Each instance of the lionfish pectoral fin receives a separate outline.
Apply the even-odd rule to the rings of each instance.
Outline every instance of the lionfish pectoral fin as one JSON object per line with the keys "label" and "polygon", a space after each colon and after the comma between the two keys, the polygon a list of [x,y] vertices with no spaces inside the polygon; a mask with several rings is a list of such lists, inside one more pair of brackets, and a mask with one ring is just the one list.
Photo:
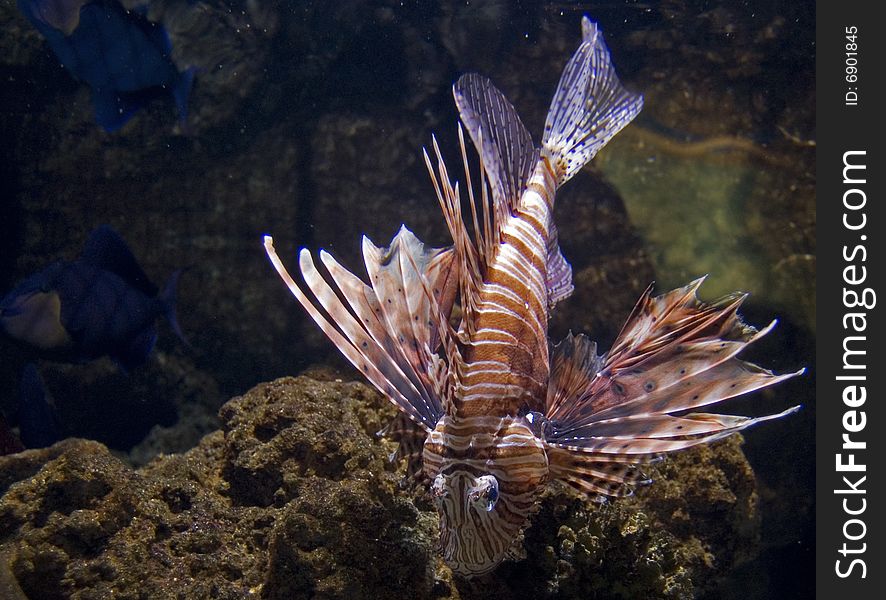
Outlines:
{"label": "lionfish pectoral fin", "polygon": [[424,443],[428,433],[416,424],[403,413],[399,413],[385,428],[377,433],[398,443],[398,449],[390,456],[391,462],[406,461],[406,474],[408,479],[416,481],[424,479],[422,455]]}
{"label": "lionfish pectoral fin", "polygon": [[546,448],[552,480],[565,485],[588,497],[623,497],[632,495],[636,487],[650,484],[651,480],[642,469],[642,465],[650,464],[656,460],[657,455],[597,455],[593,453],[572,450],[556,445],[548,444]]}
{"label": "lionfish pectoral fin", "polygon": [[690,413],[680,417],[658,414],[627,417],[598,422],[572,429],[565,433],[561,431],[554,437],[556,446],[571,451],[595,455],[642,456],[672,452],[719,440],[756,424],[783,417],[798,411],[801,407],[795,406],[778,413],[755,418],[748,417],[707,413]]}
{"label": "lionfish pectoral fin", "polygon": [[[700,302],[695,294],[701,279],[690,285],[654,298],[646,291],[607,356],[596,357],[596,349],[584,336],[569,336],[554,349],[546,413],[549,423],[545,438],[549,447],[558,450],[552,453],[552,474],[573,486],[611,495],[620,487],[600,484],[600,470],[590,465],[607,457],[640,464],[662,454],[714,441],[764,421],[783,417],[800,409],[796,406],[779,413],[755,418],[688,411],[770,386],[805,372],[778,375],[735,357],[746,347],[770,331],[774,323],[759,331],[745,324],[736,313],[744,295],[733,295],[712,304]],[[594,482],[577,483],[585,475]],[[558,452],[571,453],[564,459]]]}
{"label": "lionfish pectoral fin", "polygon": [[583,395],[589,391],[596,375],[602,367],[602,357],[597,355],[597,344],[581,333],[575,337],[570,330],[566,338],[552,348],[550,354],[550,371],[546,410],[549,419],[561,413],[563,407],[571,406],[581,402]]}
{"label": "lionfish pectoral fin", "polygon": [[625,90],[617,77],[601,33],[596,24],[583,16],[582,23],[583,40],[563,71],[546,120],[542,145],[542,153],[554,169],[560,185],[568,180],[589,161],[609,140],[638,114],[642,107],[642,97]]}
{"label": "lionfish pectoral fin", "polygon": [[382,301],[376,296],[373,290],[336,262],[326,253],[321,253],[321,258],[338,290],[333,289],[320,274],[307,250],[303,249],[299,255],[300,268],[306,284],[315,297],[323,311],[315,305],[294,281],[276,253],[271,236],[265,236],[264,245],[271,262],[292,293],[321,329],[347,358],[369,381],[414,422],[425,430],[432,429],[443,412],[442,401],[430,381],[426,365],[410,361],[410,357],[403,353],[394,333],[380,317]]}
{"label": "lionfish pectoral fin", "polygon": [[614,422],[608,424],[611,433],[617,432],[617,437],[602,437],[607,432],[602,428],[592,432],[575,430],[559,444],[546,444],[551,479],[567,485],[588,496],[598,495],[619,497],[632,495],[636,487],[651,484],[651,480],[641,467],[659,461],[664,454],[719,440],[760,422],[780,418],[798,411],[801,407],[795,406],[779,413],[755,418],[714,414],[692,413],[680,418],[659,415],[647,418],[637,417],[632,423]]}
{"label": "lionfish pectoral fin", "polygon": [[421,281],[430,261],[438,252],[425,250],[424,246],[406,227],[402,227],[388,248],[376,247],[367,237],[363,236],[363,254],[372,290],[377,301],[374,311],[394,344],[393,350],[401,356],[407,365],[413,366],[421,381],[421,386],[426,386],[427,365],[432,351],[431,342],[437,327],[429,317],[435,304],[427,294],[427,286]]}
{"label": "lionfish pectoral fin", "polygon": [[745,324],[736,313],[744,295],[731,295],[721,301],[709,304],[699,301],[696,295],[699,281],[654,298],[647,290],[601,364],[593,364],[597,371],[587,376],[591,381],[574,402],[557,401],[557,387],[549,388],[548,419],[558,422],[564,432],[595,422],[630,416],[657,415],[690,410],[775,384],[804,372],[779,375],[735,358],[741,351],[770,331],[774,323],[759,331]]}
{"label": "lionfish pectoral fin", "polygon": [[[455,301],[459,276],[458,254],[455,248],[428,249],[406,227],[402,227],[387,249],[376,248],[367,237],[363,239],[364,260],[378,300],[378,314],[383,314],[397,351],[420,379],[428,400],[433,402],[435,418],[453,411],[453,375],[462,359],[449,321]],[[443,357],[437,354],[438,348],[442,348]]]}

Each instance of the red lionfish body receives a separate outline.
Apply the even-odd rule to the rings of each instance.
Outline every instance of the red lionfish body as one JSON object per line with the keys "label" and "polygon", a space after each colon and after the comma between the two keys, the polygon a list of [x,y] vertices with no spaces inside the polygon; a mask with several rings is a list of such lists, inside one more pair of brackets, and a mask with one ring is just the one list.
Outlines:
{"label": "red lionfish body", "polygon": [[[686,412],[776,383],[797,374],[777,375],[735,358],[741,350],[770,330],[757,331],[742,322],[736,312],[744,296],[737,294],[710,305],[695,297],[702,280],[655,298],[646,290],[608,353],[600,356],[585,336],[571,336],[549,350],[547,330],[549,311],[572,291],[571,268],[560,253],[552,214],[555,192],[640,111],[642,99],[621,87],[597,25],[583,18],[583,41],[565,68],[547,118],[541,148],[536,148],[510,102],[485,78],[473,74],[460,77],[453,92],[464,125],[480,155],[480,199],[475,200],[463,134],[459,130],[473,230],[470,236],[461,212],[461,191],[452,184],[435,142],[436,170],[426,152],[424,157],[454,242],[450,248],[428,249],[404,226],[387,248],[379,248],[363,237],[363,252],[370,282],[368,286],[322,250],[319,257],[336,289],[321,276],[308,250],[300,251],[300,270],[319,307],[292,280],[266,236],[265,247],[275,267],[301,304],[347,358],[403,412],[387,432],[400,441],[400,455],[409,459],[410,471],[428,480],[440,517],[442,555],[455,572],[468,577],[491,571],[505,558],[519,556],[521,535],[546,483],[563,482],[588,495],[624,496],[646,480],[639,467],[666,453],[723,438],[750,425],[793,412],[755,418]],[[457,299],[463,310],[457,331],[449,323]]]}

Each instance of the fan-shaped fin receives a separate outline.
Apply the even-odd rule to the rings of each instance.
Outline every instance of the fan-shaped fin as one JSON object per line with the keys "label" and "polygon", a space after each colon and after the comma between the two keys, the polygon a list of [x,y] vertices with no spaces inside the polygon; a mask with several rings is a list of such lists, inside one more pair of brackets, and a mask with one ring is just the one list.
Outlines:
{"label": "fan-shaped fin", "polygon": [[565,432],[593,421],[633,414],[671,412],[691,409],[771,385],[797,374],[777,375],[734,358],[740,351],[770,331],[774,323],[759,332],[743,323],[736,313],[744,295],[734,295],[714,304],[701,303],[695,296],[702,279],[653,299],[648,289],[641,298],[602,364],[598,365],[589,386],[572,402],[549,402],[548,418],[560,422]]}
{"label": "fan-shaped fin", "polygon": [[681,288],[676,289],[657,297],[652,297],[652,285],[647,289],[636,304],[607,356],[607,362],[617,371],[625,371],[654,354],[659,356],[664,347],[675,344],[680,338],[713,339],[720,341],[738,340],[744,343],[756,333],[755,329],[744,324],[736,314],[747,294],[737,293],[728,295],[711,304],[700,303],[697,298],[697,290],[706,278],[702,277]]}
{"label": "fan-shaped fin", "polygon": [[542,153],[549,162],[557,175],[559,184],[564,183],[593,158],[600,149],[638,114],[642,107],[642,97],[626,91],[618,79],[602,35],[596,24],[583,16],[582,23],[583,41],[564,69],[547,117],[542,144]]}
{"label": "fan-shaped fin", "polygon": [[552,479],[564,483],[586,495],[627,496],[632,494],[636,486],[645,485],[652,482],[639,465],[654,462],[656,456],[625,456],[611,455],[620,460],[608,460],[608,456],[604,455],[597,460],[597,456],[572,452],[566,449],[549,447],[547,451],[550,472]]}
{"label": "fan-shaped fin", "polygon": [[597,345],[582,334],[575,336],[570,332],[567,337],[552,349],[549,384],[546,405],[546,413],[551,419],[562,413],[563,406],[568,407],[582,400],[591,386],[595,376],[602,367],[603,362],[596,352]]}
{"label": "fan-shaped fin", "polygon": [[465,74],[453,86],[453,94],[463,123],[480,155],[483,166],[487,172],[492,191],[493,211],[495,218],[495,231],[500,232],[509,214],[514,210],[539,159],[539,152],[534,146],[530,135],[511,104],[489,79],[477,74]]}
{"label": "fan-shaped fin", "polygon": [[[736,294],[710,305],[697,300],[696,292],[702,280],[655,298],[646,290],[607,356],[597,358],[595,345],[582,336],[569,336],[554,349],[546,415],[545,440],[549,450],[572,453],[574,462],[593,463],[603,456],[636,457],[639,464],[653,455],[679,450],[719,439],[758,423],[785,416],[799,409],[794,407],[777,414],[756,418],[716,414],[684,412],[779,383],[804,371],[779,375],[735,358],[740,351],[773,329],[774,322],[760,332],[743,323],[736,312],[745,296]],[[599,473],[587,473],[595,480],[589,488],[610,489],[609,493],[622,491],[600,481]],[[580,478],[580,469],[558,466],[564,480]]]}
{"label": "fan-shaped fin", "polygon": [[[438,331],[439,317],[433,318],[427,313],[440,310],[440,303],[451,305],[453,294],[449,288],[451,261],[446,254],[452,250],[428,250],[404,228],[385,252],[369,252],[367,269],[377,277],[377,287],[369,287],[341,266],[328,253],[321,253],[321,258],[338,290],[333,289],[319,273],[307,249],[300,252],[300,267],[306,283],[324,311],[320,311],[293,280],[274,251],[272,238],[265,236],[265,248],[278,273],[309,314],[351,363],[396,405],[425,430],[432,429],[443,412],[443,396],[447,377],[445,366],[430,346],[447,333]],[[418,298],[432,290],[439,291],[439,298]],[[373,262],[380,258],[389,259],[386,265]],[[395,300],[404,309],[394,309]],[[401,261],[401,254],[410,258]],[[428,274],[435,278],[429,283]]]}

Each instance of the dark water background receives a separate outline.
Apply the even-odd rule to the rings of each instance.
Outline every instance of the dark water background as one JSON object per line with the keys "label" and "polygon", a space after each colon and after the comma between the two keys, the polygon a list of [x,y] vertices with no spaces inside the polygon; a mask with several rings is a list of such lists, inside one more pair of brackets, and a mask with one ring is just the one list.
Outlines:
{"label": "dark water background", "polygon": [[[195,14],[184,1],[151,2],[151,17],[168,28],[177,65],[200,67],[191,98],[187,135],[180,131],[171,99],[154,100],[115,135],[95,126],[88,87],[73,80],[10,1],[0,6],[0,293],[57,258],[74,259],[90,229],[107,222],[123,235],[149,275],[159,284],[176,268],[188,266],[179,294],[179,319],[194,348],[183,347],[164,323],[149,364],[124,375],[107,359],[86,365],[39,364],[68,435],[98,439],[140,463],[159,451],[184,450],[215,426],[215,412],[224,401],[260,382],[325,363],[353,375],[281,284],[264,257],[260,236],[271,232],[283,259],[294,264],[298,247],[328,248],[346,265],[358,267],[360,235],[386,244],[403,222],[427,243],[449,243],[419,152],[434,131],[451,163],[457,159],[455,110],[449,88],[461,72],[478,71],[490,76],[513,102],[536,141],[563,64],[579,42],[582,13],[599,22],[623,83],[646,96],[643,113],[563,192],[557,208],[564,254],[576,269],[576,291],[552,322],[552,337],[583,330],[608,347],[639,293],[654,279],[661,292],[708,273],[702,296],[709,299],[738,288],[752,293],[742,314],[757,327],[779,318],[778,328],[746,356],[780,373],[814,365],[815,324],[814,151],[814,4],[810,2],[474,2],[466,3],[362,2],[309,3],[205,2]],[[761,557],[738,567],[719,597],[803,598],[812,596],[814,371],[765,393],[731,403],[724,412],[764,414],[802,403],[800,414],[747,432],[745,450],[759,477],[763,530]],[[18,377],[28,357],[8,341],[0,339],[0,408],[15,425]]]}

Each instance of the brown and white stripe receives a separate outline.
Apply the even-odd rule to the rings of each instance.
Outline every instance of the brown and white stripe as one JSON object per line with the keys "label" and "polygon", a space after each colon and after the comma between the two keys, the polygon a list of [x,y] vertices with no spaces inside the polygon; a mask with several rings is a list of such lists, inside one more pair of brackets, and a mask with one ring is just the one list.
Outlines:
{"label": "brown and white stripe", "polygon": [[[423,458],[426,471],[436,473],[446,492],[436,499],[441,517],[441,548],[444,558],[454,571],[466,576],[474,576],[490,571],[501,562],[522,530],[537,504],[537,497],[548,478],[547,457],[542,443],[525,424],[524,420],[511,417],[479,416],[462,418],[445,415],[425,442]],[[498,498],[493,510],[477,509],[470,501],[470,490],[482,476],[491,476],[498,482]]]}

